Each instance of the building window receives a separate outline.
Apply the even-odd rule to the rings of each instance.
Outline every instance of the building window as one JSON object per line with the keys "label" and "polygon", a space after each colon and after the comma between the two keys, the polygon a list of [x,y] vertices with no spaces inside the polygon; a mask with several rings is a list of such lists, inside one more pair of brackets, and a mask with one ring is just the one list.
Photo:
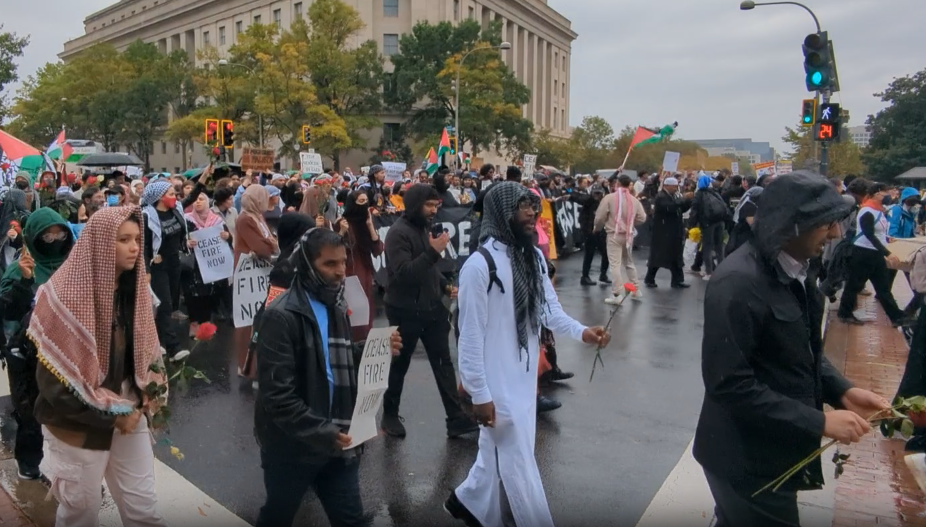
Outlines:
{"label": "building window", "polygon": [[279,28],[281,25],[281,9],[277,9],[273,11],[273,20],[275,25]]}
{"label": "building window", "polygon": [[166,167],[161,167],[161,171],[162,173],[167,171]]}
{"label": "building window", "polygon": [[162,154],[166,154],[167,152],[167,143],[163,141],[161,143],[161,150]]}
{"label": "building window", "polygon": [[474,7],[469,7],[468,10],[468,19],[470,20],[474,20],[475,16],[475,11]]}
{"label": "building window", "polygon": [[175,142],[174,145],[174,150],[175,154],[177,154],[181,153],[181,146],[179,142]]}
{"label": "building window", "polygon": [[302,2],[296,2],[293,7],[294,19],[302,18],[303,14],[303,6]]}
{"label": "building window", "polygon": [[390,56],[399,53],[399,38],[398,34],[384,34],[383,39],[383,54],[386,56]]}
{"label": "building window", "polygon": [[559,120],[559,114],[556,107],[554,107],[553,110],[553,121],[554,119],[553,128],[558,130],[559,126],[558,122]]}
{"label": "building window", "polygon": [[[180,174],[181,172],[181,170],[179,166],[175,166],[174,169],[174,174]],[[165,171],[166,173],[166,170]]]}
{"label": "building window", "polygon": [[384,98],[388,99],[396,94],[396,86],[395,77],[393,73],[384,73],[383,90]]}
{"label": "building window", "polygon": [[383,134],[383,139],[385,144],[389,145],[393,145],[400,141],[401,137],[400,123],[384,123]]}
{"label": "building window", "polygon": [[219,45],[225,46],[226,42],[226,38],[225,27],[221,26],[218,31],[219,33]]}
{"label": "building window", "polygon": [[210,33],[207,31],[203,31],[202,36],[203,45],[205,46],[209,46],[210,44]]}
{"label": "building window", "polygon": [[559,85],[555,80],[554,83],[554,96],[558,96],[559,95],[558,91]]}
{"label": "building window", "polygon": [[568,128],[565,116],[565,109],[561,109],[561,121],[564,131]]}
{"label": "building window", "polygon": [[453,9],[454,22],[455,21],[459,21],[460,9],[460,1],[458,0],[454,0]]}
{"label": "building window", "polygon": [[238,35],[243,32],[243,22],[238,20],[235,24],[235,34]]}
{"label": "building window", "polygon": [[399,17],[399,0],[383,0],[383,17]]}
{"label": "building window", "polygon": [[257,15],[253,17],[253,20],[254,24],[261,24],[261,15]]}
{"label": "building window", "polygon": [[565,54],[562,58],[562,71],[566,72],[566,57]]}

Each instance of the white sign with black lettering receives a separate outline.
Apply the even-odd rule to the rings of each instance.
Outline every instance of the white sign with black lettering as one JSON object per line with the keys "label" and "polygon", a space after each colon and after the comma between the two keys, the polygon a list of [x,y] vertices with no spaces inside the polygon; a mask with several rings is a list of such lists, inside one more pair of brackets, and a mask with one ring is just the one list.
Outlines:
{"label": "white sign with black lettering", "polygon": [[197,243],[194,251],[200,274],[205,284],[227,279],[232,277],[234,270],[234,256],[228,241],[222,239],[221,235],[224,230],[224,226],[220,224],[211,227],[190,232],[190,238]]}
{"label": "white sign with black lettering", "polygon": [[268,261],[261,260],[250,255],[241,255],[235,270],[233,278],[233,310],[234,324],[236,328],[250,327],[257,312],[266,300],[269,287],[269,274],[273,265]]}
{"label": "white sign with black lettering", "polygon": [[321,155],[316,153],[300,152],[300,158],[301,172],[315,175],[322,174],[324,170]]}
{"label": "white sign with black lettering", "polygon": [[680,158],[680,153],[676,152],[666,151],[664,155],[663,166],[663,172],[675,173],[677,171]]}
{"label": "white sign with black lettering", "polygon": [[740,175],[739,170],[739,163],[737,162],[731,162],[731,171],[733,175]]}
{"label": "white sign with black lettering", "polygon": [[525,154],[523,160],[523,174],[527,176],[532,176],[536,163],[537,159],[537,155]]}
{"label": "white sign with black lettering", "polygon": [[357,380],[358,390],[356,402],[348,434],[352,439],[352,444],[344,449],[354,448],[378,435],[378,427],[376,417],[383,403],[383,395],[388,387],[388,382],[392,361],[391,337],[398,327],[396,326],[385,328],[377,328],[370,331],[367,337],[359,367]]}
{"label": "white sign with black lettering", "polygon": [[382,165],[386,172],[385,181],[390,182],[395,182],[401,180],[406,169],[406,163],[388,162],[383,162]]}

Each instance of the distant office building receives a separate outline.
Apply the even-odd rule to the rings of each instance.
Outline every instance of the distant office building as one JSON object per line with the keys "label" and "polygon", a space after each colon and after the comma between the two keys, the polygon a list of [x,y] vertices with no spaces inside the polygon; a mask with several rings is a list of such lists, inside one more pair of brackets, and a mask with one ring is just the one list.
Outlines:
{"label": "distant office building", "polygon": [[[537,129],[549,129],[554,136],[567,137],[570,131],[570,103],[571,43],[577,38],[570,21],[548,5],[547,0],[343,0],[358,12],[365,26],[359,33],[359,40],[375,40],[386,60],[386,70],[391,71],[390,55],[398,53],[401,35],[410,32],[418,21],[458,23],[466,19],[479,21],[484,27],[495,20],[502,23],[502,39],[511,43],[512,48],[499,55],[518,79],[531,90],[531,101],[522,108],[523,117],[530,119]],[[59,57],[66,61],[95,44],[109,43],[121,51],[138,39],[155,44],[163,54],[181,49],[198,62],[197,51],[211,46],[224,56],[250,24],[259,23],[288,27],[294,19],[305,18],[312,0],[120,0],[84,19],[84,34],[66,42]],[[153,168],[178,171],[181,156],[178,145],[159,140],[150,160]],[[393,134],[403,119],[400,115],[382,115],[382,129],[370,130],[367,146],[375,148],[381,136]],[[372,152],[355,150],[341,161],[356,170],[367,161]],[[204,164],[204,155],[196,149],[194,162]],[[498,158],[482,153],[488,162],[502,162]]]}
{"label": "distant office building", "polygon": [[[766,162],[775,160],[775,152],[769,142],[755,142],[747,138],[733,139],[715,139],[691,140],[707,150],[711,156],[715,154],[711,153],[712,149],[722,149],[717,152],[734,152],[733,153],[747,152],[750,154],[741,157],[749,157],[754,160],[756,155],[760,160],[752,162]],[[726,155],[724,153],[716,154],[716,155]]]}
{"label": "distant office building", "polygon": [[732,147],[707,147],[705,149],[710,157],[726,157],[733,160],[746,159],[753,164],[760,163],[762,160],[760,155],[747,150],[738,150]]}
{"label": "distant office building", "polygon": [[868,148],[871,137],[871,130],[868,126],[862,125],[848,128],[850,139],[854,143],[860,148]]}

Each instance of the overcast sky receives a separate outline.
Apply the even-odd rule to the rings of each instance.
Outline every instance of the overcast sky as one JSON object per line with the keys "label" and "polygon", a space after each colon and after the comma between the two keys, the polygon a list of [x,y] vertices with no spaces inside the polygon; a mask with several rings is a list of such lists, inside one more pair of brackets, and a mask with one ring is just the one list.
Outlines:
{"label": "overcast sky", "polygon": [[[571,124],[575,127],[585,115],[598,115],[608,120],[617,131],[627,125],[663,125],[678,120],[678,136],[689,139],[747,137],[782,147],[783,126],[797,124],[801,100],[809,95],[804,88],[801,42],[814,28],[810,15],[796,6],[765,6],[746,12],[738,10],[738,0],[549,0],[549,4],[570,19],[579,36],[572,46],[571,98]],[[871,94],[882,90],[892,79],[926,68],[922,52],[926,47],[926,33],[921,25],[926,18],[926,0],[806,0],[834,41],[842,91],[834,98],[851,112],[851,124],[858,125],[884,105]],[[40,11],[30,2],[7,2],[3,9],[3,29],[31,35],[31,42],[19,64],[21,76],[30,75],[46,62],[56,60],[65,40],[83,35],[83,17],[110,4],[113,0],[42,0]]]}

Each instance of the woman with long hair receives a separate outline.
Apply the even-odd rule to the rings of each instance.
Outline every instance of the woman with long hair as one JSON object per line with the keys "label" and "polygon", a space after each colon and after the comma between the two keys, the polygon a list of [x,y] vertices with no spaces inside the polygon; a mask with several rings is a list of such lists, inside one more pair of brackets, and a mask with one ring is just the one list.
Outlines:
{"label": "woman with long hair", "polygon": [[370,321],[365,325],[351,327],[352,339],[354,343],[364,342],[372,326],[372,321],[376,312],[373,292],[375,271],[372,258],[380,256],[384,250],[384,245],[377,232],[373,223],[369,198],[366,192],[359,190],[350,193],[345,201],[343,216],[338,223],[338,233],[346,239],[348,251],[347,277],[356,276],[368,300]]}
{"label": "woman with long hair", "polygon": [[[220,296],[221,288],[227,284],[227,280],[205,284],[197,261],[194,258],[194,266],[182,281],[184,288],[184,298],[187,306],[190,323],[189,334],[194,336],[202,323],[211,321],[213,313],[220,303]],[[221,217],[211,209],[208,196],[201,192],[192,206],[192,210],[184,215],[192,231],[206,229],[217,226],[223,226],[219,236],[231,246],[231,236]]]}
{"label": "woman with long hair", "polygon": [[[279,250],[277,241],[266,222],[264,215],[270,208],[270,197],[268,191],[262,186],[252,183],[243,194],[241,198],[241,211],[236,221],[236,236],[234,240],[234,255],[236,267],[240,256],[250,254],[260,259],[269,261]],[[247,353],[251,335],[251,325],[235,329],[234,335],[235,345],[238,356],[238,365],[239,375],[253,379],[255,375],[253,358]]]}
{"label": "woman with long hair", "polygon": [[164,371],[144,266],[141,210],[133,206],[105,208],[93,215],[66,261],[39,290],[27,335],[36,345],[39,365],[36,377],[39,389],[34,416],[44,427],[51,492],[58,500],[56,526],[97,526],[102,499],[101,486],[104,477],[125,525],[166,526],[157,509],[152,443],[147,420],[157,409],[144,393],[148,383],[166,384],[165,376],[152,370]]}

